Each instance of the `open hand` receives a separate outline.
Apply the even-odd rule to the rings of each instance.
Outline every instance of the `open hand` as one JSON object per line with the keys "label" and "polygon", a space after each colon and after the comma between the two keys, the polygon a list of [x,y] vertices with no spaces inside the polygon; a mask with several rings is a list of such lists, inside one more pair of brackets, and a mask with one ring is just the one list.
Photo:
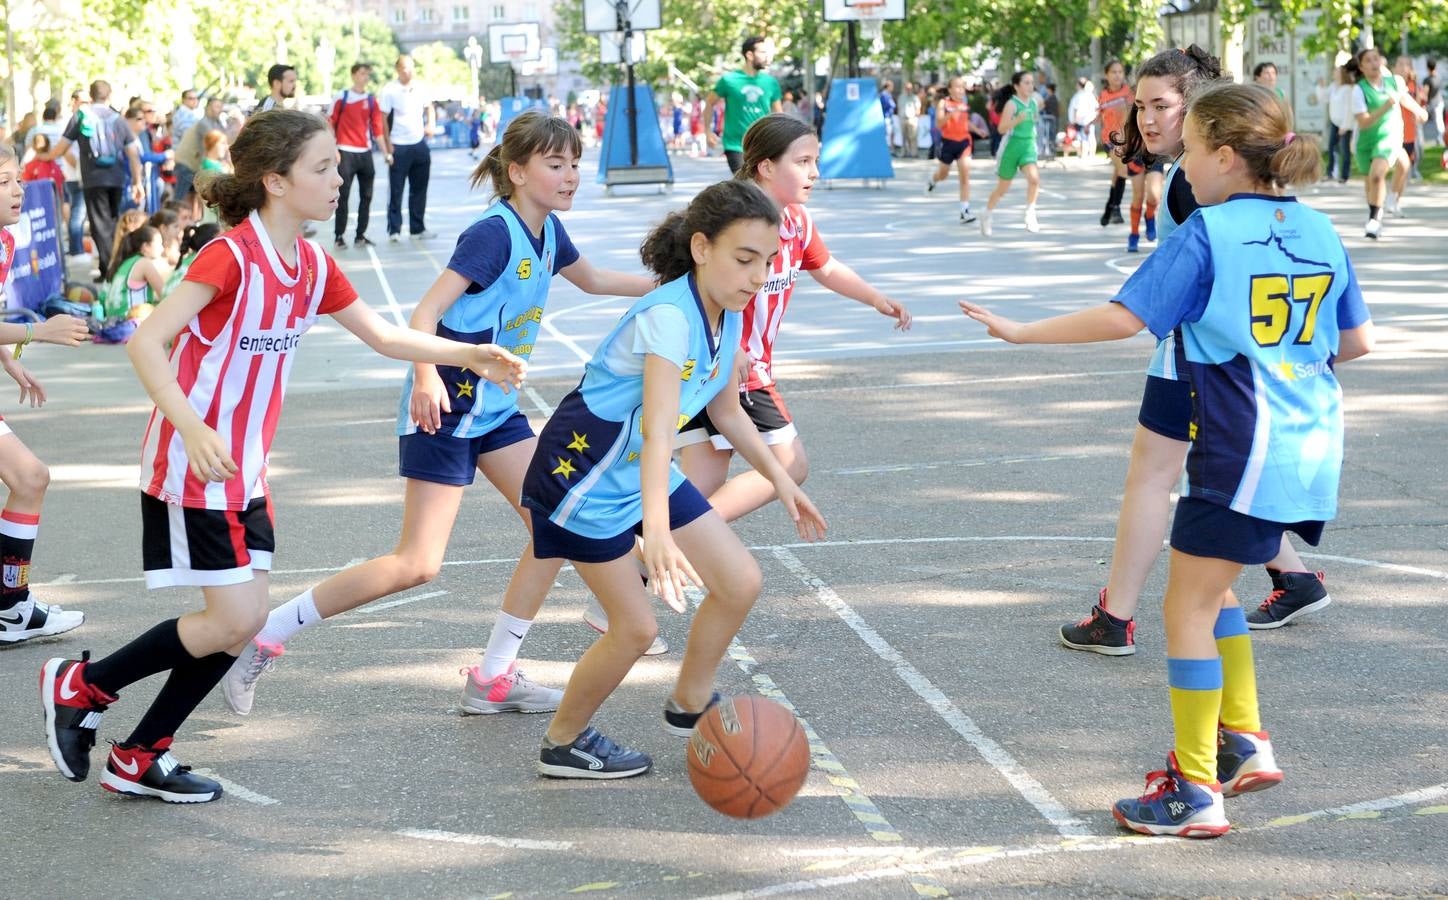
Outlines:
{"label": "open hand", "polygon": [[409,412],[412,419],[422,431],[428,434],[434,434],[442,425],[441,418],[442,414],[451,412],[450,400],[445,385],[433,366],[425,366],[425,373],[415,374],[414,385],[409,404]]}
{"label": "open hand", "polygon": [[521,386],[526,376],[527,362],[495,344],[481,344],[474,348],[473,357],[466,366],[481,377],[498,385],[507,393]]}
{"label": "open hand", "polygon": [[907,307],[901,302],[885,298],[883,305],[874,307],[880,314],[896,319],[895,329],[908,332],[912,323],[912,317]]}
{"label": "open hand", "polygon": [[686,611],[685,587],[691,583],[700,589],[704,588],[703,581],[674,541],[668,532],[649,537],[643,541],[642,548],[643,561],[649,577],[649,585],[653,593],[677,612],[682,613]]}
{"label": "open hand", "polygon": [[1022,343],[1022,324],[1013,320],[994,314],[985,308],[965,300],[961,300],[957,303],[964,314],[986,326],[990,335],[1011,343]]}
{"label": "open hand", "polygon": [[0,353],[0,363],[8,374],[15,380],[20,387],[19,401],[22,406],[28,402],[33,409],[43,406],[46,401],[46,394],[43,387],[25,367],[7,353]]}
{"label": "open hand", "polygon": [[812,542],[822,539],[827,531],[827,524],[817,509],[799,486],[792,481],[784,485],[775,485],[781,503],[796,526],[798,535],[805,541]]}

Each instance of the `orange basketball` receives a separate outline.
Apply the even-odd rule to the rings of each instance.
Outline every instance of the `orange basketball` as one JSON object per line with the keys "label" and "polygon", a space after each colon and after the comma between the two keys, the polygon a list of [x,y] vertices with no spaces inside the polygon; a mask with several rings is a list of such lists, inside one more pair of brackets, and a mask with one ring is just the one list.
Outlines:
{"label": "orange basketball", "polygon": [[699,797],[720,813],[737,818],[755,819],[767,816],[789,804],[805,782],[810,762],[809,744],[798,721],[788,709],[763,697],[748,695],[726,698],[706,712],[698,722],[688,742],[687,763],[690,780]]}

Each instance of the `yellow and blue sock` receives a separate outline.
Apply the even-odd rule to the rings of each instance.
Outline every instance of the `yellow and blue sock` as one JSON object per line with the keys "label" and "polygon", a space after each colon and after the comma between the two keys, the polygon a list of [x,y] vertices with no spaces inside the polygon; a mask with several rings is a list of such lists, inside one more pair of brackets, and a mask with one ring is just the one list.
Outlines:
{"label": "yellow and blue sock", "polygon": [[1222,689],[1220,720],[1223,727],[1235,731],[1262,732],[1251,640],[1243,609],[1237,605],[1221,609],[1213,634],[1221,657]]}
{"label": "yellow and blue sock", "polygon": [[1175,737],[1175,749],[1177,764],[1182,774],[1191,781],[1210,784],[1217,781],[1217,732],[1223,694],[1223,668],[1221,658],[1191,659],[1168,658],[1168,678]]}

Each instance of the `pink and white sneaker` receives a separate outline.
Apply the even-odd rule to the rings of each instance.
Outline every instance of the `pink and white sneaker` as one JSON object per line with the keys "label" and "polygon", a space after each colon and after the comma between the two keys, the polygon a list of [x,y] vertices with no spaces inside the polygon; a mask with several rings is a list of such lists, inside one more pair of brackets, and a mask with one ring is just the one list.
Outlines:
{"label": "pink and white sneaker", "polygon": [[562,698],[562,691],[541,686],[531,680],[519,669],[516,660],[507,671],[490,680],[483,680],[479,666],[462,668],[459,673],[467,676],[460,708],[461,715],[489,715],[504,712],[539,713],[556,711]]}
{"label": "pink and white sneaker", "polygon": [[283,644],[252,640],[222,679],[221,683],[224,700],[231,711],[239,715],[248,715],[253,709],[257,679],[274,668],[276,659],[283,655],[285,651]]}

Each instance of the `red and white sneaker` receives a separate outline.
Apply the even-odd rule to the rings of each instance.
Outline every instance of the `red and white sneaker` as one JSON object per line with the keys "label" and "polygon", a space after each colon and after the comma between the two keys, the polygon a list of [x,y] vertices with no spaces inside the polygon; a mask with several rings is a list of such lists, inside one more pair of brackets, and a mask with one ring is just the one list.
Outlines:
{"label": "red and white sneaker", "polygon": [[88,778],[90,755],[104,711],[118,698],[107,694],[87,682],[83,673],[91,655],[86,651],[80,661],[53,657],[45,663],[40,674],[40,697],[45,716],[45,727],[50,754],[58,770],[69,780],[80,782]]}
{"label": "red and white sneaker", "polygon": [[106,767],[100,778],[102,787],[114,793],[157,798],[170,803],[200,803],[212,801],[222,796],[222,788],[216,781],[193,774],[189,766],[180,765],[170,751],[173,738],[167,737],[157,741],[152,748],[113,745]]}
{"label": "red and white sneaker", "polygon": [[1271,788],[1282,782],[1284,775],[1276,763],[1268,732],[1246,732],[1219,728],[1217,758],[1218,776],[1224,795],[1230,797]]}
{"label": "red and white sneaker", "polygon": [[467,676],[460,711],[464,715],[485,715],[507,712],[539,713],[556,711],[562,698],[562,691],[538,685],[519,670],[515,661],[507,671],[490,680],[483,680],[479,665],[461,669],[459,673]]}

